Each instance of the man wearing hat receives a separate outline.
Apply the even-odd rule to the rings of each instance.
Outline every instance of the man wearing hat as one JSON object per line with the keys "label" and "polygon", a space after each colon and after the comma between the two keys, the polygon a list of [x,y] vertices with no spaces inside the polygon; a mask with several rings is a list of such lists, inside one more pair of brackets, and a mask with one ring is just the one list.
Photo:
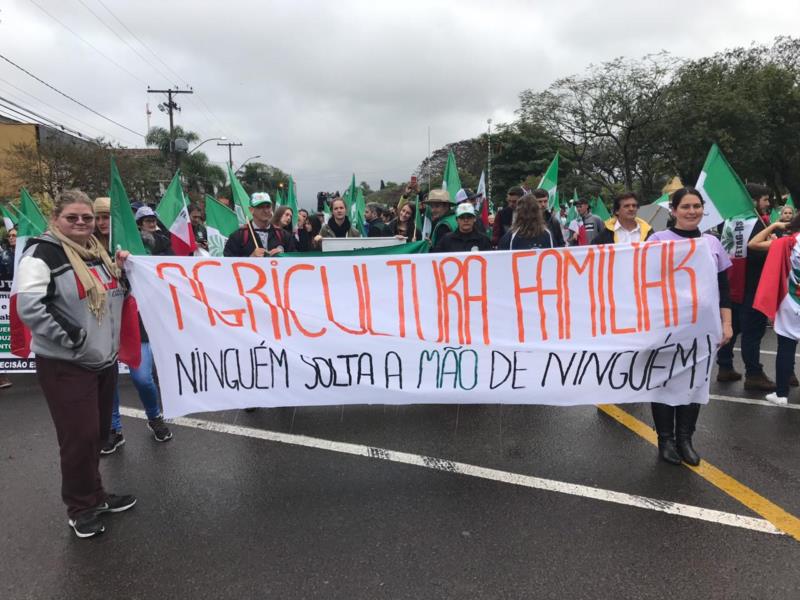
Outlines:
{"label": "man wearing hat", "polygon": [[135,214],[135,218],[143,242],[152,255],[159,256],[174,254],[171,243],[170,236],[166,234],[158,228],[158,223],[156,214],[150,206],[144,205],[137,209]]}
{"label": "man wearing hat", "polygon": [[455,200],[456,206],[466,202],[470,203],[475,210],[476,218],[475,227],[478,232],[487,235],[486,228],[480,217],[477,203],[478,195],[468,188],[462,188],[457,192]]}
{"label": "man wearing hat", "polygon": [[603,221],[597,216],[591,213],[587,198],[581,198],[576,201],[575,206],[578,213],[582,220],[583,228],[585,232],[586,244],[592,244],[595,238],[605,228]]}
{"label": "man wearing hat", "polygon": [[474,252],[491,250],[491,242],[485,234],[478,232],[475,226],[476,220],[475,208],[468,202],[457,205],[454,217],[457,223],[456,229],[443,235],[433,248],[432,252]]}
{"label": "man wearing hat", "polygon": [[270,237],[271,221],[273,215],[272,200],[267,192],[256,192],[251,196],[250,209],[252,220],[236,231],[228,239],[222,254],[227,257],[256,257],[271,256],[281,252],[280,248],[270,248]]}
{"label": "man wearing hat", "polygon": [[432,246],[435,247],[445,234],[456,231],[458,228],[455,215],[453,211],[454,206],[454,202],[447,191],[440,189],[436,189],[429,192],[426,202],[426,206],[430,208],[432,219],[432,228],[430,238]]}

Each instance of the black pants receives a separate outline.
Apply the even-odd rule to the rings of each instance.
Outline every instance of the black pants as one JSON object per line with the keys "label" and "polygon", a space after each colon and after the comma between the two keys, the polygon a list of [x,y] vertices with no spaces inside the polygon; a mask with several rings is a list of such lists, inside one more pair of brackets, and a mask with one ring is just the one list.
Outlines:
{"label": "black pants", "polygon": [[788,397],[789,389],[789,381],[794,371],[795,361],[795,354],[798,341],[778,334],[777,336],[778,342],[776,361],[776,394],[780,397]]}
{"label": "black pants", "polygon": [[62,481],[62,498],[67,507],[68,517],[73,518],[105,501],[107,495],[103,488],[99,470],[100,450],[109,433],[114,392],[119,368],[115,364],[101,371],[92,371],[67,361],[37,356],[36,361],[38,379],[49,407],[59,443]]}
{"label": "black pants", "polygon": [[766,315],[752,308],[752,298],[741,304],[733,303],[732,308],[732,321],[733,335],[730,341],[719,349],[716,361],[721,368],[733,369],[733,349],[738,336],[741,332],[741,352],[747,376],[754,376],[763,373],[763,367],[760,361],[760,344],[766,330],[767,320]]}
{"label": "black pants", "polygon": [[700,404],[694,403],[674,407],[672,406],[660,403],[651,403],[651,407],[656,431],[659,437],[674,438],[689,438],[693,435],[700,410]]}

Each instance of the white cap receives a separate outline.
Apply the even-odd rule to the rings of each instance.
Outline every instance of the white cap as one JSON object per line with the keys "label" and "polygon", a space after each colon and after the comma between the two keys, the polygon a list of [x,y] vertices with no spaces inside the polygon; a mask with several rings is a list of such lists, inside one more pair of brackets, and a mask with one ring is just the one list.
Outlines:
{"label": "white cap", "polygon": [[475,209],[472,204],[468,202],[465,202],[457,205],[455,213],[456,218],[459,218],[463,216],[476,216]]}
{"label": "white cap", "polygon": [[156,214],[151,207],[145,205],[141,207],[136,211],[135,215],[135,219],[137,222],[143,218],[152,217],[156,217]]}

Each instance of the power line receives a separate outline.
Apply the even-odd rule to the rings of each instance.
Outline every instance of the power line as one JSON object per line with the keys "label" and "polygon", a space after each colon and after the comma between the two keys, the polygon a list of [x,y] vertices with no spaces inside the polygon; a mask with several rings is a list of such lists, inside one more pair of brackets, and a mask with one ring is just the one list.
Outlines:
{"label": "power line", "polygon": [[0,103],[8,110],[13,110],[16,112],[20,112],[14,109],[18,109],[43,121],[51,126],[68,132],[84,139],[95,141],[95,139],[63,124],[55,121],[44,115],[38,113],[4,97],[0,96]]}
{"label": "power line", "polygon": [[140,137],[145,138],[143,134],[132,129],[102,114],[78,100],[56,88],[8,58],[4,55],[0,53],[0,58],[23,72],[29,76],[57,93],[105,120]]}
{"label": "power line", "polygon": [[110,31],[143,61],[152,68],[169,83],[170,81],[170,77],[166,75],[161,70],[142,54],[129,42],[125,39],[115,30],[109,25],[89,6],[82,0],[76,0],[89,12],[105,27]]}
{"label": "power line", "polygon": [[140,82],[146,85],[145,81],[129,70],[109,57],[106,53],[103,52],[64,23],[45,9],[34,0],[29,0],[32,4],[38,8],[46,15],[56,22],[96,52],[102,57],[115,66]]}
{"label": "power line", "polygon": [[[189,83],[165,62],[158,53],[157,53],[131,30],[102,0],[96,0],[137,42],[151,54],[171,73],[188,87],[191,87]],[[229,135],[235,134],[235,132],[217,117],[206,104],[197,91],[194,91],[197,99],[204,110],[222,129],[221,133]],[[193,100],[189,99],[190,103],[195,104]]]}
{"label": "power line", "polygon": [[[0,82],[4,83],[28,97],[57,112],[102,134],[106,137],[111,138],[116,137],[101,129],[72,115],[45,101],[10,82],[0,77]],[[6,91],[7,94],[18,97],[10,92]]]}

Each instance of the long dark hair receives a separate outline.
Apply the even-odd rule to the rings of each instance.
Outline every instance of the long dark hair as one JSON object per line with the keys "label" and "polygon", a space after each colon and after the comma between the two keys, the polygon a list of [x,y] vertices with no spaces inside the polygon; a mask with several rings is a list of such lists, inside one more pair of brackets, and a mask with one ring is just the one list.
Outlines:
{"label": "long dark hair", "polygon": [[514,214],[513,229],[520,237],[529,239],[534,238],[542,234],[545,230],[545,226],[543,212],[539,206],[538,201],[533,194],[526,194],[517,203]]}
{"label": "long dark hair", "polygon": [[[291,211],[291,207],[284,205],[277,207],[274,213],[271,223],[274,227],[283,228],[283,225],[281,224],[281,220],[283,216],[287,211]],[[290,224],[289,229],[293,226]]]}

